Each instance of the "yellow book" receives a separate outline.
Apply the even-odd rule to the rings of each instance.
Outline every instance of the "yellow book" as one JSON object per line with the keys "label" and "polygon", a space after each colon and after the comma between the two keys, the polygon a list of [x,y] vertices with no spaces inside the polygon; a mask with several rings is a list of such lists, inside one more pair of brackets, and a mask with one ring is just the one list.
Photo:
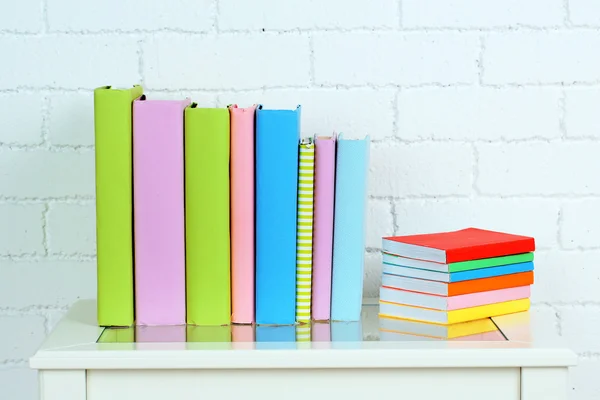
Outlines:
{"label": "yellow book", "polygon": [[397,318],[415,321],[428,322],[445,325],[481,319],[519,312],[528,310],[530,306],[530,302],[529,298],[515,300],[462,309],[447,311],[403,305],[394,303],[380,301],[380,312],[380,317]]}
{"label": "yellow book", "polygon": [[447,325],[427,322],[421,322],[397,318],[379,317],[379,327],[381,332],[393,332],[442,339],[450,339],[467,336],[490,332],[499,330],[490,318],[481,319],[465,322]]}

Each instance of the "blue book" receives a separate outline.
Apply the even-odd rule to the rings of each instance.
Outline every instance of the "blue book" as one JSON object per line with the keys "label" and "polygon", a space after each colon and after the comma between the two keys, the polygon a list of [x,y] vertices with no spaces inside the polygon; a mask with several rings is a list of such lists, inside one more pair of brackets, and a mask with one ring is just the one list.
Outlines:
{"label": "blue book", "polygon": [[534,262],[525,262],[493,267],[491,267],[451,273],[432,271],[384,263],[383,268],[383,273],[393,275],[450,283],[478,279],[525,272],[534,270]]}
{"label": "blue book", "polygon": [[300,105],[294,110],[266,110],[259,106],[256,111],[256,174],[255,178],[256,192],[256,274],[255,279],[256,323],[283,325],[295,323],[296,286],[296,243],[297,211],[298,154],[300,135]]}
{"label": "blue book", "polygon": [[367,180],[370,145],[370,136],[357,140],[344,139],[341,134],[337,139],[336,162],[333,254],[332,281],[331,321],[360,321],[362,305],[365,241],[365,223],[367,188]]}

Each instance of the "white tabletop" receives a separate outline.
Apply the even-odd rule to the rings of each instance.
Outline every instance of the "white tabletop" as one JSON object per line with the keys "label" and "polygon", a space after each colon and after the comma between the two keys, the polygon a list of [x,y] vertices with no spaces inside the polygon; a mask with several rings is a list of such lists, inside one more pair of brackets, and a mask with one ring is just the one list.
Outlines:
{"label": "white tabletop", "polygon": [[555,327],[547,325],[544,318],[532,311],[493,318],[498,331],[464,338],[443,340],[420,336],[381,332],[377,301],[365,300],[361,321],[349,322],[314,323],[310,326],[239,326],[215,327],[182,326],[166,327],[103,328],[96,325],[96,300],[83,300],[76,303],[59,323],[30,361],[30,367],[37,369],[133,369],[312,368],[425,368],[448,367],[526,367],[569,366],[576,364],[576,356],[555,333]]}

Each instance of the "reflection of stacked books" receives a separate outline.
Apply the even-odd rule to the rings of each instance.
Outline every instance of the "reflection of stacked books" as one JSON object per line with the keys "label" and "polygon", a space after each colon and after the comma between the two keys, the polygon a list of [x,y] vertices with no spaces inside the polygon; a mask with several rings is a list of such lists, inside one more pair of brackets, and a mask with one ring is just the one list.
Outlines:
{"label": "reflection of stacked books", "polygon": [[383,267],[382,286],[380,290],[380,316],[445,325],[454,324],[523,311],[529,308],[530,286],[533,282],[533,254],[535,243],[534,238],[472,228],[457,231],[432,234],[383,238]]}
{"label": "reflection of stacked books", "polygon": [[466,341],[473,340],[477,341],[484,340],[506,340],[490,318],[483,319],[448,325],[443,325],[391,318],[383,317],[379,319],[379,335],[381,341],[441,340]]}

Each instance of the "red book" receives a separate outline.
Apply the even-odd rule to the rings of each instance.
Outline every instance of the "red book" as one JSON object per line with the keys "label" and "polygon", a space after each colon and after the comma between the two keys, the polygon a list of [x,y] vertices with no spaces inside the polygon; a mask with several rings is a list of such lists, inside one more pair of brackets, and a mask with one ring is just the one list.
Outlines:
{"label": "red book", "polygon": [[535,251],[535,238],[474,228],[468,228],[462,230],[429,234],[424,234],[405,236],[383,237],[383,251],[405,257],[442,263],[450,263],[517,254]]}

